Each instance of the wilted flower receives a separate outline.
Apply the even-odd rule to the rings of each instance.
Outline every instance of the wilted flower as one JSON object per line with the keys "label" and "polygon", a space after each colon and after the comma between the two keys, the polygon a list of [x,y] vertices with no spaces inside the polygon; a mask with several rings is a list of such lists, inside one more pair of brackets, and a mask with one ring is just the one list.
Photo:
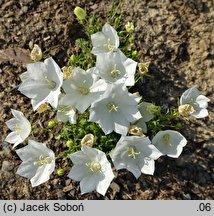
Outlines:
{"label": "wilted flower", "polygon": [[62,102],[65,105],[70,105],[74,107],[82,113],[96,100],[98,99],[101,94],[105,91],[106,85],[105,81],[101,79],[99,81],[97,76],[94,73],[95,68],[92,68],[86,71],[83,70],[79,68],[74,68],[73,70],[72,77],[64,81],[63,86],[64,92],[65,90],[66,95],[63,97]]}
{"label": "wilted flower", "polygon": [[50,179],[50,174],[54,171],[55,167],[55,156],[53,151],[46,147],[46,145],[42,143],[37,142],[33,140],[28,140],[28,145],[24,147],[17,150],[16,151],[16,152],[23,162],[22,162],[17,171],[17,175],[18,173],[19,175],[27,178],[30,179],[32,186],[33,187],[37,186],[45,182]]}
{"label": "wilted flower", "polygon": [[147,63],[138,63],[139,71],[140,75],[144,75],[148,73],[148,69],[150,62],[145,62]]}
{"label": "wilted flower", "polygon": [[6,138],[5,141],[14,144],[13,147],[13,148],[15,147],[26,139],[29,135],[31,131],[31,125],[29,121],[27,119],[22,112],[12,109],[11,110],[14,117],[6,122],[7,127],[12,131]]}
{"label": "wilted flower", "polygon": [[105,134],[110,134],[113,130],[120,134],[126,135],[128,131],[131,122],[135,122],[137,120],[141,117],[140,113],[137,108],[137,104],[140,98],[136,97],[128,92],[127,87],[122,84],[118,84],[116,85],[110,84],[107,89],[100,99],[96,101],[91,105],[89,121],[96,122],[100,125]]}
{"label": "wilted flower", "polygon": [[67,79],[71,76],[73,68],[71,67],[73,66],[64,66],[63,68],[62,66],[63,78],[66,79]]}
{"label": "wilted flower", "polygon": [[131,125],[129,129],[129,134],[137,136],[145,136],[143,133],[143,132],[142,128],[139,127],[135,125]]}
{"label": "wilted flower", "polygon": [[141,173],[153,175],[155,169],[154,164],[154,160],[158,159],[162,154],[161,154],[155,146],[151,145],[151,143],[148,137],[128,136],[122,136],[118,142],[115,148],[110,154],[110,156],[113,162],[116,169],[116,170],[125,169],[126,169],[133,173],[136,178],[140,178]]}
{"label": "wilted flower", "polygon": [[82,145],[81,151],[76,152],[68,156],[72,161],[74,165],[68,175],[68,177],[76,181],[80,181],[80,184],[81,194],[87,193],[96,190],[96,191],[104,196],[110,184],[114,177],[114,175],[111,168],[111,165],[107,159],[105,153],[97,149],[90,147],[86,145]]}
{"label": "wilted flower", "polygon": [[207,112],[208,103],[210,100],[210,99],[202,95],[198,89],[194,87],[193,87],[191,88],[190,88],[183,93],[180,99],[180,102],[181,106],[184,105],[190,105],[188,106],[184,106],[179,108],[179,113],[183,114],[188,114],[197,118],[203,118],[208,116],[208,110]]}
{"label": "wilted flower", "polygon": [[38,62],[30,64],[27,65],[27,72],[26,72],[21,76],[22,82],[19,88],[19,91],[29,98],[31,98],[31,102],[34,110],[36,110],[40,105],[45,103],[46,102],[50,103],[54,108],[56,108],[58,104],[58,99],[60,92],[60,87],[62,86],[63,78],[63,74],[60,69],[58,65],[56,63],[52,58],[48,58],[44,62]]}
{"label": "wilted flower", "polygon": [[47,103],[43,103],[45,104],[42,104],[38,107],[36,111],[39,113],[41,113],[49,109],[49,105]]}
{"label": "wilted flower", "polygon": [[184,116],[188,116],[195,112],[195,111],[192,105],[188,104],[183,104],[185,105],[181,105],[178,107],[178,111],[180,115]]}
{"label": "wilted flower", "polygon": [[131,22],[127,22],[127,25],[126,23],[125,28],[128,33],[132,33],[134,30],[134,24]]}
{"label": "wilted flower", "polygon": [[63,99],[65,95],[66,94],[61,94],[58,105],[57,110],[57,120],[63,122],[67,122],[68,120],[71,124],[75,124],[76,122],[76,109],[74,108],[70,105],[66,105],[66,103],[64,99]]}
{"label": "wilted flower", "polygon": [[187,143],[187,141],[183,135],[176,131],[172,130],[167,130],[163,131],[160,131],[156,134],[152,140],[152,144],[156,146],[157,148],[161,153],[170,157],[177,158],[179,157],[183,149],[183,148]]}
{"label": "wilted flower", "polygon": [[81,141],[81,146],[86,145],[90,146],[91,148],[93,146],[94,142],[94,135],[92,134],[88,134],[84,136]]}
{"label": "wilted flower", "polygon": [[76,8],[75,6],[74,13],[79,20],[81,21],[85,19],[86,17],[86,10],[78,6]]}
{"label": "wilted flower", "polygon": [[103,53],[98,55],[97,58],[96,63],[96,67],[98,71],[99,76],[107,82],[110,83],[116,83],[117,81],[125,83],[125,85],[130,86],[134,85],[135,81],[134,80],[135,71],[136,71],[137,62],[133,61],[132,59],[128,59],[121,51],[116,51],[118,52],[108,53]]}
{"label": "wilted flower", "polygon": [[116,31],[113,27],[106,23],[103,27],[101,32],[98,32],[92,35],[91,36],[92,43],[93,45],[92,52],[93,54],[97,55],[101,53],[111,52],[116,51],[119,45],[119,38]]}
{"label": "wilted flower", "polygon": [[36,44],[34,44],[34,46],[30,54],[31,59],[34,61],[40,61],[42,58],[42,52],[40,47]]}

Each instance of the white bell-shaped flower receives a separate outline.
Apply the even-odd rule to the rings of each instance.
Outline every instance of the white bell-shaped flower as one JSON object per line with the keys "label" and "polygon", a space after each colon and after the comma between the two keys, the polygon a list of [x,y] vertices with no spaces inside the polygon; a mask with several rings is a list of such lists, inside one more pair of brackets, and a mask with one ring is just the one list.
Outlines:
{"label": "white bell-shaped flower", "polygon": [[98,79],[98,77],[95,73],[95,68],[92,68],[86,71],[82,69],[78,68],[74,68],[72,74],[72,75],[69,79],[65,80],[63,84],[63,88],[66,94],[62,99],[62,103],[65,105],[70,105],[77,109],[80,113],[83,113],[93,102],[99,98],[101,94],[105,91],[106,87],[106,84],[104,80],[100,79]]}
{"label": "white bell-shaped flower", "polygon": [[187,144],[187,140],[186,139],[183,135],[176,131],[172,130],[167,130],[163,131],[160,131],[154,136],[152,140],[152,144],[164,155],[166,155],[173,158],[178,158],[180,155],[182,151],[184,146]]}
{"label": "white bell-shaped flower", "polygon": [[6,124],[8,127],[12,132],[8,134],[8,135],[5,140],[7,142],[14,144],[13,147],[13,148],[15,147],[26,139],[29,135],[31,131],[31,125],[29,121],[27,119],[22,112],[12,109],[11,108],[12,115],[13,113],[14,118],[11,119],[6,122]]}
{"label": "white bell-shaped flower", "polygon": [[31,102],[34,110],[36,110],[40,105],[45,103],[46,102],[50,103],[54,108],[56,108],[58,104],[58,99],[60,92],[60,87],[62,86],[63,78],[63,73],[62,73],[60,68],[55,61],[51,58],[47,58],[44,62],[38,62],[32,63],[27,65],[27,72],[24,72],[20,77],[22,81],[21,85],[19,87],[19,91],[23,94],[29,98],[31,98]]}
{"label": "white bell-shaped flower", "polygon": [[24,147],[17,150],[16,151],[16,152],[22,161],[22,162],[17,171],[17,174],[26,178],[30,179],[32,186],[33,187],[37,186],[49,180],[51,173],[54,171],[55,167],[55,156],[53,151],[48,148],[45,144],[37,142],[33,140],[28,140],[28,145]]}
{"label": "white bell-shaped flower", "polygon": [[154,160],[158,159],[162,154],[160,152],[154,145],[151,145],[151,142],[148,137],[130,136],[122,136],[118,142],[115,148],[110,154],[110,156],[113,162],[116,169],[116,170],[125,169],[126,169],[133,173],[133,175],[138,179],[141,174],[141,173],[153,175],[155,168],[155,164]]}
{"label": "white bell-shaped flower", "polygon": [[69,121],[71,124],[75,124],[76,122],[76,109],[74,108],[70,105],[66,105],[65,100],[64,102],[63,98],[65,95],[66,94],[61,94],[60,97],[57,109],[57,116],[56,116],[58,121],[65,122]]}
{"label": "white bell-shaped flower", "polygon": [[195,117],[196,118],[203,118],[208,116],[208,110],[207,112],[208,103],[210,100],[210,99],[202,95],[201,94],[199,90],[195,87],[191,87],[193,88],[190,88],[183,93],[180,99],[180,104],[179,111],[181,115],[190,115]]}
{"label": "white bell-shaped flower", "polygon": [[91,105],[89,121],[97,122],[100,126],[106,135],[114,131],[122,135],[126,135],[129,129],[131,121],[132,123],[142,117],[137,107],[140,97],[135,96],[132,94],[128,93],[127,87],[120,83],[116,85],[112,84],[108,85],[107,89],[100,99],[96,101]]}
{"label": "white bell-shaped flower", "polygon": [[92,35],[91,36],[92,43],[93,45],[92,52],[93,54],[97,55],[101,53],[111,52],[116,51],[119,45],[119,38],[116,31],[113,27],[106,23],[103,27],[101,32],[98,32]]}
{"label": "white bell-shaped flower", "polygon": [[114,177],[113,170],[112,172],[111,165],[107,159],[105,153],[97,149],[90,147],[86,145],[82,145],[81,151],[76,152],[68,156],[72,161],[74,165],[73,166],[68,175],[68,177],[76,181],[80,181],[80,184],[81,194],[83,194],[91,192],[95,190],[104,196],[110,184]]}
{"label": "white bell-shaped flower", "polygon": [[103,79],[108,83],[112,83],[121,82],[125,83],[126,86],[133,86],[135,82],[134,77],[137,65],[137,64],[138,63],[133,60],[128,58],[119,50],[117,52],[105,53],[99,54],[97,57],[96,63],[96,67],[98,71],[99,76]]}

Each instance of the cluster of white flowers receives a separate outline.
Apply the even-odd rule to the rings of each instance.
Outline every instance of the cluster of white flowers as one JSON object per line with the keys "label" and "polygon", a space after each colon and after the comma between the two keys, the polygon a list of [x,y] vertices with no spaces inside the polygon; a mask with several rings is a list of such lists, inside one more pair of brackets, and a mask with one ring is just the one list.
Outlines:
{"label": "cluster of white flowers", "polygon": [[[48,58],[44,62],[36,62],[27,65],[27,71],[20,76],[22,82],[18,90],[31,99],[34,111],[43,104],[48,103],[57,110],[57,121],[68,122],[75,125],[77,112],[82,113],[89,109],[90,114],[89,121],[98,123],[106,135],[114,131],[122,136],[110,154],[111,158],[116,170],[125,169],[129,170],[138,179],[141,173],[153,175],[155,168],[155,162],[161,155],[165,155],[175,158],[179,157],[187,141],[179,132],[170,130],[161,131],[156,134],[151,141],[148,137],[144,136],[147,132],[147,128],[146,123],[154,117],[154,111],[156,107],[153,104],[145,102],[140,103],[141,98],[128,92],[127,86],[133,86],[135,83],[135,74],[137,62],[125,56],[119,48],[119,39],[116,30],[108,24],[104,24],[101,32],[94,33],[91,37],[93,47],[92,52],[96,57],[96,66],[86,71],[80,68],[74,68],[69,78],[63,80],[63,74],[60,68],[52,58]],[[114,176],[111,166],[104,152],[92,147],[94,140],[93,133],[84,137],[81,143],[81,150],[67,156],[73,161],[73,166],[68,175],[70,178],[80,182],[81,193],[87,193],[95,190],[104,196]],[[48,180],[55,167],[55,157],[53,151],[47,148],[46,145],[29,139],[28,145],[15,151],[23,161],[16,173],[31,180],[32,186],[36,186]],[[181,96],[179,112],[191,114],[197,118],[207,116],[207,103],[209,99],[199,94],[199,91],[195,88],[191,88]],[[12,131],[7,137],[5,141],[13,143],[15,147],[26,139],[29,135],[31,131],[31,126],[29,122],[20,111],[11,110],[15,118],[8,121],[7,125]],[[133,136],[128,136],[129,129],[134,125],[140,132]]]}

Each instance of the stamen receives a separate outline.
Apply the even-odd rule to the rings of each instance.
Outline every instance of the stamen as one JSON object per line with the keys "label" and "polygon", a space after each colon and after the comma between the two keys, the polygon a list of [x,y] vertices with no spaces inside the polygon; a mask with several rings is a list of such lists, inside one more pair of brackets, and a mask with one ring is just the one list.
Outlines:
{"label": "stamen", "polygon": [[110,76],[115,79],[117,79],[120,74],[120,71],[116,69],[116,64],[115,64],[113,69],[110,73]]}
{"label": "stamen", "polygon": [[110,113],[113,112],[117,112],[118,110],[118,106],[117,106],[112,102],[111,102],[106,105],[108,110]]}
{"label": "stamen", "polygon": [[102,46],[106,47],[109,51],[113,51],[115,49],[115,45],[111,44],[110,42],[111,42],[110,38],[108,38],[107,43]]}
{"label": "stamen", "polygon": [[134,159],[136,159],[136,156],[140,154],[140,152],[137,152],[135,148],[136,147],[129,147],[128,152],[128,156]]}
{"label": "stamen", "polygon": [[79,90],[81,94],[86,95],[89,93],[89,89],[85,87],[79,87]]}
{"label": "stamen", "polygon": [[100,163],[98,162],[92,162],[90,163],[86,163],[86,165],[90,170],[91,171],[95,173],[101,172],[100,173],[102,172],[102,168]]}
{"label": "stamen", "polygon": [[33,163],[35,166],[42,166],[42,165],[51,163],[52,160],[51,160],[50,156],[46,156],[40,155],[39,159]]}

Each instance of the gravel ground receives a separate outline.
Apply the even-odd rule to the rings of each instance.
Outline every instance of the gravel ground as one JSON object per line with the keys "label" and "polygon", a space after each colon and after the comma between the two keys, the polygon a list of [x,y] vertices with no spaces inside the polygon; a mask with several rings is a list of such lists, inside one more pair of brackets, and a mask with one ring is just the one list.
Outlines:
{"label": "gravel ground", "polygon": [[[3,142],[9,131],[4,122],[11,118],[10,108],[20,110],[31,120],[45,127],[48,119],[54,118],[53,113],[34,113],[31,107],[30,100],[18,92],[17,88],[20,83],[19,75],[25,71],[25,66],[23,62],[27,61],[27,56],[34,43],[40,45],[46,56],[51,55],[61,67],[65,65],[74,48],[75,39],[82,35],[81,27],[74,18],[73,9],[78,5],[86,8],[88,12],[95,12],[105,23],[108,11],[111,5],[110,1],[104,0],[90,1],[70,0],[33,0],[0,0],[0,96],[0,131],[2,135],[0,145],[0,199],[125,199],[214,199],[214,142],[213,111],[214,56],[214,3],[210,0],[168,0],[156,1],[136,0],[132,1],[122,0],[121,11],[124,15],[124,23],[131,21],[136,25],[135,45],[140,51],[139,61],[151,61],[149,72],[150,76],[144,79],[143,85],[138,86],[138,90],[144,97],[146,101],[154,102],[160,105],[175,106],[178,98],[187,88],[194,86],[198,87],[202,93],[211,99],[209,106],[209,117],[201,120],[191,119],[188,124],[181,132],[189,141],[181,156],[177,159],[162,157],[156,161],[156,170],[154,176],[143,175],[137,180],[128,171],[119,171],[104,198],[96,192],[80,196],[79,184],[66,177],[58,177],[54,172],[49,181],[33,189],[28,180],[15,174],[18,167],[21,162],[14,150]],[[39,140],[47,143],[52,149],[62,147],[62,143],[49,134],[41,134],[39,130],[33,135]],[[4,56],[7,52],[16,57],[16,62]],[[24,50],[26,54],[25,58],[18,54]]]}

